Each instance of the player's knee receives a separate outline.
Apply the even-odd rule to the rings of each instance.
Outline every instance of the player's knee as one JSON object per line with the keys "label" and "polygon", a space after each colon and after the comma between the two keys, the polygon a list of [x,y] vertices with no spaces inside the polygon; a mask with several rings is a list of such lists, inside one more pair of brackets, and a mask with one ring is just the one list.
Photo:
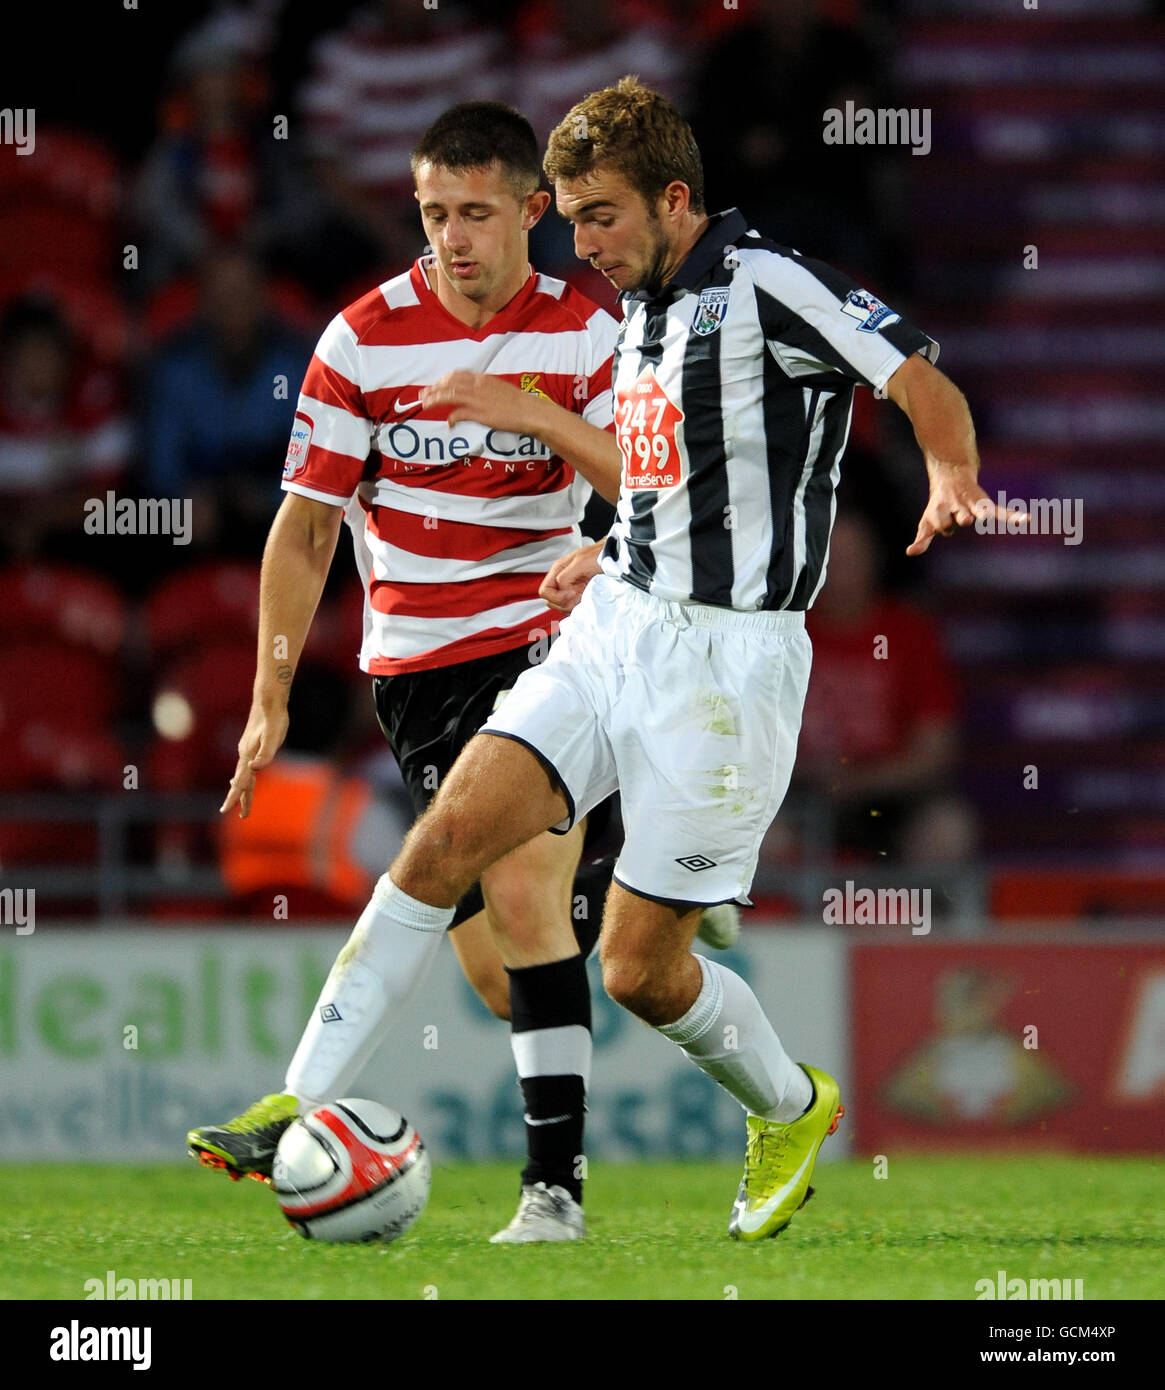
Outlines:
{"label": "player's knee", "polygon": [[503,866],[498,864],[483,885],[494,929],[518,950],[533,948],[545,940],[549,923],[569,914],[569,891],[554,872],[546,873],[525,866],[500,872]]}
{"label": "player's knee", "polygon": [[503,1021],[510,1021],[510,1007],[508,982],[504,980],[500,982],[492,977],[471,981],[479,996],[493,1015]]}
{"label": "player's knee", "polygon": [[473,869],[481,852],[481,834],[461,817],[446,813],[435,803],[415,824],[407,836],[400,855],[393,867],[393,880],[406,892],[425,900],[435,891],[446,896],[454,888],[456,898],[479,876]]}
{"label": "player's knee", "polygon": [[653,1023],[658,1019],[662,1020],[666,1012],[666,1005],[661,993],[658,977],[650,962],[631,956],[607,955],[602,958],[604,989],[614,1001],[648,1023]]}

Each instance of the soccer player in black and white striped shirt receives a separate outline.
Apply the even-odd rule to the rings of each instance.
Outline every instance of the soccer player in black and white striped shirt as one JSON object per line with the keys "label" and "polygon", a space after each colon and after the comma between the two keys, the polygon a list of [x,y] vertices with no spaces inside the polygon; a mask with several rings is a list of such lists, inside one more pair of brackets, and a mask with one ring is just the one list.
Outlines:
{"label": "soccer player in black and white striped shirt", "polygon": [[[430,905],[447,905],[491,861],[547,826],[563,832],[617,785],[627,834],[607,901],[601,947],[605,985],[611,996],[670,1039],[746,1108],[746,1169],[728,1229],[750,1241],[778,1233],[807,1198],[817,1152],[842,1112],[837,1082],[823,1071],[792,1062],[745,980],[689,950],[702,905],[747,899],[759,848],[790,781],[811,659],[803,615],[824,581],[836,483],[857,384],[881,390],[908,414],[926,462],[931,493],[908,554],[924,552],[934,536],[970,525],[991,503],[978,484],[974,431],[963,396],[933,365],[938,345],[846,276],[756,235],[735,210],[710,217],[704,211],[699,153],[687,123],[663,98],[628,77],[573,107],[552,135],[544,166],[555,186],[558,209],[574,225],[575,249],[623,293],[625,315],[612,378],[622,482],[616,521],[605,544],[567,556],[552,568],[542,593],[570,613],[547,661],[520,678],[509,697],[465,750],[389,873],[398,888]],[[488,425],[501,407],[489,378],[452,374],[424,395]],[[552,1031],[528,1038],[531,1066],[552,1073],[557,1042]]]}

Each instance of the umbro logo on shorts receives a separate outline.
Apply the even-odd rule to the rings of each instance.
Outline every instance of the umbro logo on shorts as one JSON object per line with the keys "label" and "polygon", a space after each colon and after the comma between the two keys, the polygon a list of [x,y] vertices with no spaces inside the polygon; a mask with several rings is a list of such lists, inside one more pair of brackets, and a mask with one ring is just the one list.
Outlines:
{"label": "umbro logo on shorts", "polygon": [[673,861],[693,872],[698,872],[705,869],[716,866],[716,862],[702,855],[692,855],[679,858]]}
{"label": "umbro logo on shorts", "polygon": [[342,1017],[334,1003],[328,1003],[320,1007],[320,1015],[322,1022],[342,1021]]}

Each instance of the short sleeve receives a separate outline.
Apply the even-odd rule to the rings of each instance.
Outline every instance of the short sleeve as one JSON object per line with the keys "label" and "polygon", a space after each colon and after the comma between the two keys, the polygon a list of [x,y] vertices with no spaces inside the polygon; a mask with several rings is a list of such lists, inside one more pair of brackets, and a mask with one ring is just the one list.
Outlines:
{"label": "short sleeve", "polygon": [[283,475],[282,489],[325,502],[343,506],[360,483],[371,446],[373,424],[367,417],[360,380],[356,334],[341,313],[332,320],[321,337],[306,372],[297,404]]}
{"label": "short sleeve", "polygon": [[822,262],[790,253],[751,249],[740,252],[740,260],[751,276],[755,291],[758,319],[767,347],[790,377],[814,385],[828,386],[831,376],[882,390],[903,361],[918,351],[933,363],[938,358],[939,344],[851,278]]}

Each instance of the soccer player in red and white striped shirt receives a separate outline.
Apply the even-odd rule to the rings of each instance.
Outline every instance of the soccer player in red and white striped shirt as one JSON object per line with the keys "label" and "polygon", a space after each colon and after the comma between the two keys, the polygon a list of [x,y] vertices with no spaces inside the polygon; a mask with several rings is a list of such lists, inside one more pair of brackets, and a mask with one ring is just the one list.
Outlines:
{"label": "soccer player in red and white striped shirt", "polygon": [[[360,667],[373,676],[378,713],[419,814],[460,751],[522,671],[545,656],[555,614],[537,594],[551,564],[579,545],[579,520],[591,487],[613,500],[620,484],[604,430],[612,428],[610,373],[617,326],[611,317],[566,284],[530,270],[527,234],[546,209],[536,141],[527,120],[501,103],[471,102],[450,109],[431,127],[412,156],[417,198],[432,252],[346,308],[325,330],[305,376],[284,472],[285,497],[264,554],[258,658],[252,707],[224,810],[248,814],[257,772],[270,763],[284,739],[291,681],[346,517],[367,591]],[[583,1114],[591,1051],[589,990],[570,911],[582,831],[541,834],[481,877],[488,917],[506,927],[493,946],[479,896],[462,899],[451,936],[468,976],[499,1014],[506,1012],[501,961],[507,966],[514,1051],[524,1094],[529,1154],[520,1213],[501,1240],[573,1239],[582,1234],[581,1186]],[[233,1173],[268,1174],[279,1135],[296,1114],[344,1094],[429,965],[449,917],[401,894],[384,875],[331,973],[289,1069],[283,1093],[265,1097],[235,1122],[190,1131],[191,1153]],[[471,372],[488,398],[492,427],[420,401],[421,392],[453,371]],[[553,1055],[553,1074],[530,1058]]]}

